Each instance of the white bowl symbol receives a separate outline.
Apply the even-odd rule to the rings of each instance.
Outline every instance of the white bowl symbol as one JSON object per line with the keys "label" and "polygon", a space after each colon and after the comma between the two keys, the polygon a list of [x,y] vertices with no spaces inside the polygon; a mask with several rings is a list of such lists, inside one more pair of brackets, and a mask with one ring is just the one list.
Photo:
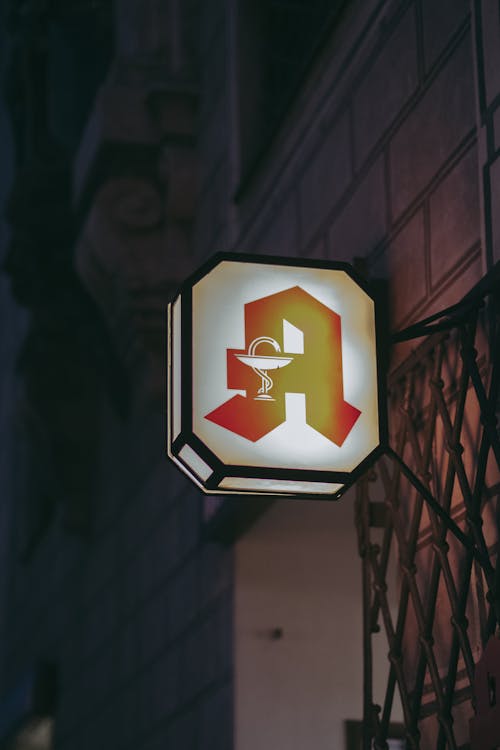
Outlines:
{"label": "white bowl symbol", "polygon": [[249,345],[247,354],[235,354],[236,357],[244,364],[250,367],[257,374],[261,377],[262,383],[254,400],[263,400],[274,401],[275,399],[268,393],[271,389],[273,385],[273,381],[267,373],[268,370],[278,369],[287,365],[293,361],[293,357],[287,356],[277,356],[259,355],[255,354],[256,349],[260,344],[265,343],[271,344],[276,352],[281,352],[280,346],[276,340],[270,337],[264,337],[255,338]]}

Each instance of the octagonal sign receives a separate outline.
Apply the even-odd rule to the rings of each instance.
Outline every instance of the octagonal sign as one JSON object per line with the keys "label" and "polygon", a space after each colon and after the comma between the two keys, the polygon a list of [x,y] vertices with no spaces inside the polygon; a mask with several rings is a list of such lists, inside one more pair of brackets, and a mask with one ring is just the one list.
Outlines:
{"label": "octagonal sign", "polygon": [[169,308],[168,375],[168,455],[206,493],[303,495],[336,498],[356,479],[378,453],[384,436],[383,397],[377,355],[375,302],[364,282],[344,263],[306,261],[265,256],[219,254],[185,283]]}

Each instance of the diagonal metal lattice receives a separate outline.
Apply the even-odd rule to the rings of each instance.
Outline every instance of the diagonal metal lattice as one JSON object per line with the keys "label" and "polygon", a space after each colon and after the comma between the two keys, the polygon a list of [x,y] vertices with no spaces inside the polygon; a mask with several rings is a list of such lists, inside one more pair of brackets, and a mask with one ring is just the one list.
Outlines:
{"label": "diagonal metal lattice", "polygon": [[474,713],[475,699],[473,688],[474,668],[486,641],[500,622],[500,566],[496,565],[499,544],[500,442],[497,425],[500,379],[500,297],[498,279],[452,311],[448,319],[410,329],[398,340],[431,333],[389,380],[389,422],[391,447],[357,486],[356,521],[363,574],[364,634],[364,749],[387,749],[394,721],[404,724],[407,748],[425,750],[464,750],[469,747],[469,720]]}

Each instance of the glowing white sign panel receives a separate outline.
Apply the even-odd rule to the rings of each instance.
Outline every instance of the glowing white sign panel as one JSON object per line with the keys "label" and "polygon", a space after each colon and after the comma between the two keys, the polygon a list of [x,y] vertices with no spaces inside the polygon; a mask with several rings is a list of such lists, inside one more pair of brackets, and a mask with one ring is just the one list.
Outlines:
{"label": "glowing white sign panel", "polygon": [[382,397],[378,373],[374,300],[347,264],[221,254],[187,282],[169,308],[168,383],[168,454],[206,493],[308,495],[337,498],[350,485],[379,450],[385,426],[380,420]]}

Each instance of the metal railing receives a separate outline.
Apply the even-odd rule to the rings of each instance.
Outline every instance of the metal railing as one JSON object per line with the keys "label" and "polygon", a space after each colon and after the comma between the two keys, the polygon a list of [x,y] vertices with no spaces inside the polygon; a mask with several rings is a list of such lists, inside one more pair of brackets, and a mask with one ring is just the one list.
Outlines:
{"label": "metal railing", "polygon": [[[499,540],[500,442],[497,424],[500,380],[500,270],[498,266],[458,304],[393,336],[394,343],[421,337],[427,338],[390,377],[388,382],[390,448],[357,486],[356,519],[363,575],[364,639],[364,750],[387,748],[389,727],[396,717],[403,720],[408,749],[460,750],[469,746],[469,720],[475,712],[474,668],[483,647],[500,622],[500,571],[497,561]],[[381,690],[379,652],[389,653]]]}

